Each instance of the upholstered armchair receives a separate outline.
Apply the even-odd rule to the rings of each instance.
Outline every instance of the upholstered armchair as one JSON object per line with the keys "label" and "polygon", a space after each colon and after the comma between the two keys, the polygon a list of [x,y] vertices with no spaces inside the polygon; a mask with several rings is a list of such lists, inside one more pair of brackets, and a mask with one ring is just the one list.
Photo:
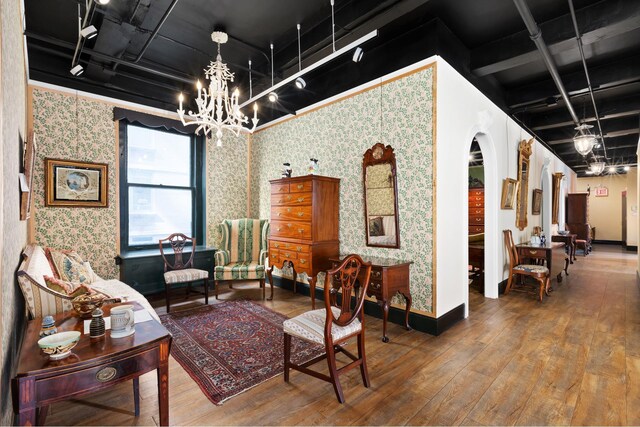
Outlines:
{"label": "upholstered armchair", "polygon": [[[225,220],[218,226],[222,237],[220,249],[215,254],[216,265],[214,270],[215,292],[216,299],[218,299],[219,285],[223,282],[228,282],[240,280],[245,281],[258,280],[262,289],[262,298],[265,299],[265,264],[268,252],[267,243],[269,232],[269,220],[244,218],[243,219]],[[271,283],[271,295],[269,300],[273,299],[273,286]]]}

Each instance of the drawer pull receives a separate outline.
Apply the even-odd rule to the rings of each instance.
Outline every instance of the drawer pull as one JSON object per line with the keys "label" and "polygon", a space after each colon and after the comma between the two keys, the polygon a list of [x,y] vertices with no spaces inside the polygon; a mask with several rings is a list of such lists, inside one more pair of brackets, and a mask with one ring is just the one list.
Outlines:
{"label": "drawer pull", "polygon": [[291,208],[287,208],[287,212],[290,213],[291,212]]}
{"label": "drawer pull", "polygon": [[298,229],[299,233],[302,234],[304,233],[304,229]]}
{"label": "drawer pull", "polygon": [[292,195],[291,197],[290,195],[286,197],[287,202],[288,201],[292,200]]}
{"label": "drawer pull", "polygon": [[531,255],[537,255],[538,251],[536,250],[531,250],[529,251]]}
{"label": "drawer pull", "polygon": [[306,199],[304,197],[300,197],[296,200],[298,200],[298,202],[302,202]]}
{"label": "drawer pull", "polygon": [[305,259],[301,259],[299,260],[300,264],[306,264],[306,260]]}
{"label": "drawer pull", "polygon": [[480,222],[484,219],[480,218],[476,218],[477,223],[478,222]]}
{"label": "drawer pull", "polygon": [[302,217],[304,216],[304,212],[299,212],[297,213],[298,217]]}
{"label": "drawer pull", "polygon": [[291,258],[291,254],[290,253],[286,253],[283,255],[287,258]]}
{"label": "drawer pull", "polygon": [[288,222],[287,227],[291,228],[293,226],[291,225],[293,224],[289,223]]}
{"label": "drawer pull", "polygon": [[281,212],[279,212],[278,211],[277,216],[281,216]]}
{"label": "drawer pull", "polygon": [[371,282],[371,285],[373,289],[380,289],[381,285],[379,283]]}
{"label": "drawer pull", "polygon": [[303,189],[304,185],[302,184],[298,184],[297,187],[297,189]]}
{"label": "drawer pull", "polygon": [[100,369],[96,374],[96,380],[102,383],[104,383],[112,380],[116,377],[117,373],[116,369],[112,367],[107,367]]}
{"label": "drawer pull", "polygon": [[377,271],[372,271],[371,274],[371,276],[378,278],[382,277],[381,276],[381,272]]}
{"label": "drawer pull", "polygon": [[301,252],[302,251],[302,247],[301,246],[297,246],[297,248],[296,248],[298,252]]}
{"label": "drawer pull", "polygon": [[281,187],[279,191],[282,192],[286,192],[286,188],[285,187]]}
{"label": "drawer pull", "polygon": [[278,243],[274,243],[274,247],[277,248],[281,247],[280,246]]}
{"label": "drawer pull", "polygon": [[282,231],[282,229],[283,228],[279,227],[278,226],[277,231]]}

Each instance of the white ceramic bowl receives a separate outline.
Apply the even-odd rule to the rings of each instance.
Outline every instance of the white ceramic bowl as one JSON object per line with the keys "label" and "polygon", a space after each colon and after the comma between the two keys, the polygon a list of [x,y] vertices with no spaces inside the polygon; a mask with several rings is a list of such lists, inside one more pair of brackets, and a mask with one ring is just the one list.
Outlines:
{"label": "white ceramic bowl", "polygon": [[71,353],[71,349],[77,345],[81,334],[79,331],[67,331],[65,332],[61,332],[44,337],[39,340],[38,344],[44,353],[48,354],[52,360],[58,360],[66,357]]}

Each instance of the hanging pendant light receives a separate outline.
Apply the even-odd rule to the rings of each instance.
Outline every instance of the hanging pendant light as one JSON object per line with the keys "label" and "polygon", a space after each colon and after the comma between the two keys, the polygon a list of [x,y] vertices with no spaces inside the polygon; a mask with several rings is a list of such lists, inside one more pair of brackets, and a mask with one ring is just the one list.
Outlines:
{"label": "hanging pendant light", "polygon": [[595,161],[590,164],[590,171],[595,175],[599,175],[604,171],[605,167],[605,162],[599,161]]}
{"label": "hanging pendant light", "polygon": [[590,153],[597,142],[597,138],[590,130],[594,126],[583,123],[578,126],[575,129],[577,132],[573,139],[575,148],[577,152],[581,154],[582,156],[586,156]]}

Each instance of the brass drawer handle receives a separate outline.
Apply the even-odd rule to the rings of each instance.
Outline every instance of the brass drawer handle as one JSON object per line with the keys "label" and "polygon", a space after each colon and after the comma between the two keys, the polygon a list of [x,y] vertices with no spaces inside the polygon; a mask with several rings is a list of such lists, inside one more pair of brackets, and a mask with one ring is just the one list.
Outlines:
{"label": "brass drawer handle", "polygon": [[277,248],[281,247],[280,246],[278,243],[274,243],[274,247]]}
{"label": "brass drawer handle", "polygon": [[291,208],[287,208],[287,212],[290,213],[291,212]]}
{"label": "brass drawer handle", "polygon": [[531,255],[535,255],[539,252],[536,250],[531,250],[529,251]]}
{"label": "brass drawer handle", "polygon": [[482,221],[482,218],[476,218],[477,223],[478,222]]}
{"label": "brass drawer handle", "polygon": [[304,212],[299,212],[297,213],[298,217],[302,217],[304,216]]}
{"label": "brass drawer handle", "polygon": [[381,272],[377,271],[372,271],[371,274],[373,277],[380,278],[381,276]]}
{"label": "brass drawer handle", "polygon": [[286,188],[285,187],[281,187],[279,191],[281,192],[285,192],[286,190]]}
{"label": "brass drawer handle", "polygon": [[298,252],[301,252],[302,251],[302,247],[300,246],[299,246],[296,248]]}
{"label": "brass drawer handle", "polygon": [[302,202],[306,199],[304,197],[300,197],[296,200],[298,200],[298,202]]}
{"label": "brass drawer handle", "polygon": [[281,212],[279,212],[278,211],[277,216],[281,216]]}
{"label": "brass drawer handle", "polygon": [[283,254],[286,258],[291,258],[291,254],[290,253],[287,253]]}
{"label": "brass drawer handle", "polygon": [[288,201],[292,200],[292,195],[291,197],[290,195],[286,197],[287,202]]}
{"label": "brass drawer handle", "polygon": [[305,230],[303,229],[298,229],[299,233],[302,234],[303,234]]}
{"label": "brass drawer handle", "polygon": [[301,259],[298,261],[302,264],[305,264],[306,262],[306,260],[305,259]]}
{"label": "brass drawer handle", "polygon": [[371,285],[373,289],[380,289],[381,285],[379,283],[371,282]]}
{"label": "brass drawer handle", "polygon": [[277,231],[282,231],[282,229],[283,228],[279,227],[278,226]]}
{"label": "brass drawer handle", "polygon": [[291,228],[293,226],[291,225],[293,224],[289,223],[288,222],[287,227]]}
{"label": "brass drawer handle", "polygon": [[102,383],[104,383],[110,381],[115,378],[117,374],[117,370],[113,367],[105,367],[101,369],[96,373],[96,380]]}
{"label": "brass drawer handle", "polygon": [[305,186],[302,184],[298,184],[297,187],[297,189],[301,189]]}

